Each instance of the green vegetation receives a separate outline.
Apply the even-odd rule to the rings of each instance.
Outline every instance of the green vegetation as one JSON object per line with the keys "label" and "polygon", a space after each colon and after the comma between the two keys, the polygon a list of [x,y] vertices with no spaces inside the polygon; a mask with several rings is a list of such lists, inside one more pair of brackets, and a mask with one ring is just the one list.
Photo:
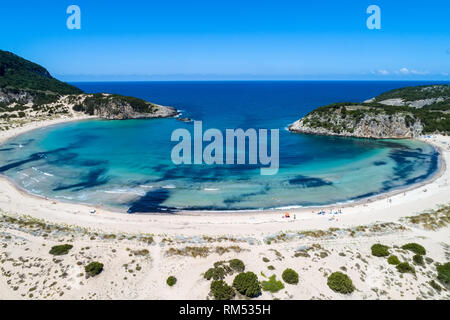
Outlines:
{"label": "green vegetation", "polygon": [[447,285],[450,285],[450,262],[446,262],[448,263],[437,265],[437,269],[438,275],[437,279],[443,283]]}
{"label": "green vegetation", "polygon": [[257,275],[252,272],[244,272],[246,273],[241,273],[236,276],[233,282],[233,287],[240,293],[248,297],[256,297],[261,294],[261,286],[258,280]]}
{"label": "green vegetation", "polygon": [[234,270],[231,266],[224,261],[219,261],[215,263],[214,262],[214,267],[207,270],[204,274],[204,278],[208,280],[222,280],[228,275],[233,274]]}
{"label": "green vegetation", "polygon": [[415,270],[413,266],[406,262],[402,262],[396,266],[397,270],[401,273],[411,273],[415,274]]}
{"label": "green vegetation", "polygon": [[389,253],[390,255],[388,248],[390,247],[380,244],[374,244],[371,248],[372,254],[373,256],[382,257],[389,256]]}
{"label": "green vegetation", "polygon": [[103,270],[104,265],[102,263],[96,262],[92,262],[85,266],[85,271],[87,275],[93,277],[101,273]]}
{"label": "green vegetation", "polygon": [[[155,109],[155,105],[153,104],[138,98],[114,94],[110,95],[98,94],[94,94],[87,97],[81,105],[75,105],[74,110],[79,112],[83,112],[90,115],[94,115],[96,110],[103,108],[111,109],[107,106],[114,105],[130,105],[132,109],[136,112],[143,113],[152,113]],[[116,113],[120,110],[115,109]]]}
{"label": "green vegetation", "polygon": [[420,225],[424,228],[430,230],[436,230],[440,228],[446,227],[450,222],[450,205],[444,205],[436,210],[432,210],[414,216],[406,217],[405,220],[410,223]]}
{"label": "green vegetation", "polygon": [[53,78],[46,69],[39,65],[24,59],[10,52],[0,50],[0,88],[7,88],[24,89],[55,92],[61,94],[79,94],[83,92],[81,90],[73,86]]}
{"label": "green vegetation", "polygon": [[333,272],[328,278],[327,283],[330,288],[334,291],[339,293],[346,294],[352,293],[355,289],[351,279],[345,274],[341,272]]}
{"label": "green vegetation", "polygon": [[234,298],[235,294],[235,293],[234,289],[222,280],[216,280],[211,282],[210,288],[211,292],[212,293],[215,300],[230,300]]}
{"label": "green vegetation", "polygon": [[54,246],[52,247],[49,253],[53,255],[59,256],[62,255],[66,255],[73,247],[74,246],[67,244],[63,244],[65,245],[60,245]]}
{"label": "green vegetation", "polygon": [[275,293],[285,288],[282,282],[278,280],[276,280],[276,276],[274,275],[272,275],[269,279],[269,281],[263,281],[262,284],[262,289],[265,291],[269,291],[273,293]]}
{"label": "green vegetation", "polygon": [[411,251],[418,255],[425,255],[426,253],[426,251],[424,247],[419,244],[415,243],[409,243],[402,246],[402,249]]}
{"label": "green vegetation", "polygon": [[237,259],[233,259],[229,261],[229,264],[232,269],[237,272],[243,272],[245,269],[245,265],[242,260]]}
{"label": "green vegetation", "polygon": [[416,265],[424,265],[424,259],[422,255],[417,254],[413,256],[413,260]]}
{"label": "green vegetation", "polygon": [[297,284],[299,280],[299,276],[297,272],[292,269],[288,268],[282,274],[282,278],[286,283],[291,284]]}
{"label": "green vegetation", "polygon": [[220,280],[224,279],[227,274],[227,273],[224,268],[220,267],[214,267],[216,268],[211,268],[206,271],[204,275],[204,278],[208,280],[212,280],[210,279],[216,280]]}
{"label": "green vegetation", "polygon": [[397,265],[400,264],[400,261],[397,256],[393,255],[391,255],[387,260],[389,264],[393,265]]}
{"label": "green vegetation", "polygon": [[432,279],[429,283],[432,288],[439,292],[441,292],[442,288],[440,285],[433,280]]}
{"label": "green vegetation", "polygon": [[425,99],[444,97],[450,97],[450,85],[436,85],[432,86],[428,85],[422,85],[424,86],[405,87],[397,89],[392,90],[381,94],[374,99],[377,101],[381,101],[391,99],[401,98],[405,101],[413,101]]}
{"label": "green vegetation", "polygon": [[171,287],[175,285],[177,281],[177,279],[173,276],[169,276],[166,281],[167,285]]}
{"label": "green vegetation", "polygon": [[[346,131],[352,134],[359,123],[366,115],[373,118],[378,115],[385,115],[390,118],[395,115],[404,117],[406,127],[412,127],[416,122],[420,121],[423,126],[423,133],[433,133],[437,131],[443,133],[450,133],[450,104],[450,85],[437,85],[431,86],[408,87],[390,91],[376,97],[374,102],[364,103],[345,102],[341,103],[335,103],[317,108],[308,114],[303,123],[312,128],[324,128],[337,134]],[[378,103],[382,100],[401,98],[405,101],[413,101],[434,98],[441,98],[445,100],[438,101],[420,108],[416,108],[408,106],[389,106]],[[335,121],[338,117],[346,121]],[[376,119],[371,120],[376,122]]]}

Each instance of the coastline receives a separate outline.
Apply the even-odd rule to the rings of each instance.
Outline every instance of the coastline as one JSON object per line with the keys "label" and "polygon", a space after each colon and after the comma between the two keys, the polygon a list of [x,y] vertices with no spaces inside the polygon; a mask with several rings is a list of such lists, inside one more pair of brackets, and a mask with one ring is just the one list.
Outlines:
{"label": "coastline", "polygon": [[[62,214],[60,218],[54,214],[39,214],[35,212],[36,216],[45,220],[53,218],[60,222],[74,224],[78,222],[71,217],[75,212],[84,213],[80,215],[91,217],[87,220],[97,220],[90,218],[102,217],[98,220],[113,220],[133,225],[142,223],[142,221],[149,221],[162,223],[161,227],[153,225],[151,229],[160,232],[164,231],[165,220],[175,220],[179,223],[185,225],[196,224],[195,220],[202,220],[201,223],[211,224],[227,224],[233,221],[233,225],[241,223],[247,226],[250,220],[255,224],[270,224],[269,230],[278,229],[277,223],[285,224],[286,220],[280,220],[280,215],[288,212],[292,215],[299,215],[297,221],[314,220],[321,217],[315,213],[319,208],[327,210],[338,208],[344,210],[344,215],[353,215],[353,211],[371,211],[385,207],[386,200],[403,197],[402,194],[416,193],[421,187],[437,185],[443,179],[446,185],[450,174],[447,169],[450,158],[449,150],[450,142],[450,137],[433,135],[431,139],[422,136],[419,140],[431,144],[439,154],[439,169],[428,179],[413,185],[365,198],[347,202],[314,207],[289,207],[259,210],[201,211],[180,210],[173,213],[147,213],[130,215],[102,207],[62,201],[31,194],[18,186],[5,176],[0,176],[0,194],[5,195],[10,199],[15,198],[20,198],[16,205],[15,212],[27,212],[26,205],[30,201],[42,208],[51,209],[56,207],[66,209],[61,212],[72,213],[69,217]],[[70,122],[97,118],[83,115],[70,118],[62,118],[29,123],[21,127],[0,133],[0,143],[25,132],[53,125]],[[437,204],[445,203],[445,197],[439,202],[433,201],[427,202],[426,208],[434,208]],[[11,204],[7,206],[0,198],[0,208],[10,212]],[[94,209],[102,214],[91,215],[88,213]],[[169,226],[168,230],[180,228]],[[313,222],[311,226],[320,227]],[[146,230],[144,226],[138,230]],[[25,204],[22,209],[21,203]]]}
{"label": "coastline", "polygon": [[[94,299],[107,300],[114,299],[201,300],[210,299],[210,282],[202,275],[217,262],[240,258],[245,264],[246,270],[255,272],[262,281],[272,274],[280,279],[285,268],[292,268],[300,274],[300,285],[290,285],[278,293],[263,292],[256,300],[286,299],[291,300],[330,299],[335,300],[374,299],[450,299],[447,291],[431,294],[423,290],[435,276],[434,263],[418,267],[415,275],[401,274],[384,259],[370,255],[373,243],[381,243],[390,247],[389,251],[407,261],[412,261],[412,253],[400,249],[403,244],[417,242],[424,246],[431,261],[440,262],[448,261],[450,237],[448,225],[431,230],[413,224],[405,218],[449,203],[450,181],[450,136],[433,136],[424,140],[435,145],[441,155],[442,166],[431,179],[412,186],[412,190],[386,194],[365,203],[351,203],[344,207],[339,215],[318,215],[310,208],[226,213],[193,212],[174,214],[124,214],[99,208],[94,214],[90,213],[93,207],[80,204],[47,200],[20,190],[4,177],[0,177],[0,230],[3,247],[0,256],[5,262],[0,265],[1,271],[9,275],[0,284],[0,299]],[[358,290],[346,296],[333,291],[327,286],[327,277],[332,271],[345,270]],[[105,267],[101,275],[91,278],[83,277],[86,264],[99,260]],[[57,260],[49,253],[50,247],[65,243],[73,245],[71,252]],[[165,279],[174,275],[178,280],[175,288],[167,286]],[[84,119],[46,121],[47,125]],[[235,273],[224,278],[227,283],[232,283]],[[283,212],[290,212],[291,218],[282,218]],[[31,271],[39,276],[28,277]],[[38,129],[35,124],[27,129]],[[0,139],[4,139],[9,135],[2,134]]]}

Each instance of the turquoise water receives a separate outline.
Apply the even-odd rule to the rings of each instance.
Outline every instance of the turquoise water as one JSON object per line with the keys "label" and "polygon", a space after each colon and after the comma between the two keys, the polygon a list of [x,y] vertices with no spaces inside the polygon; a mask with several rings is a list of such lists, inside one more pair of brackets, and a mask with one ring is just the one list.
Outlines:
{"label": "turquoise water", "polygon": [[385,82],[254,82],[189,83],[86,83],[77,85],[87,92],[113,92],[136,96],[183,110],[183,116],[203,121],[204,130],[209,128],[280,129],[280,168],[278,174],[271,176],[260,176],[260,166],[243,165],[173,165],[170,155],[175,142],[170,141],[171,133],[178,127],[193,131],[193,125],[172,119],[112,121],[92,120],[64,124],[36,130],[16,137],[0,147],[0,172],[31,193],[56,199],[106,206],[125,212],[168,212],[177,209],[220,210],[262,209],[279,207],[322,205],[359,199],[410,185],[425,180],[438,169],[438,155],[432,147],[424,143],[407,140],[377,140],[301,135],[285,131],[286,126],[320,105],[337,101],[360,101],[403,84]]}

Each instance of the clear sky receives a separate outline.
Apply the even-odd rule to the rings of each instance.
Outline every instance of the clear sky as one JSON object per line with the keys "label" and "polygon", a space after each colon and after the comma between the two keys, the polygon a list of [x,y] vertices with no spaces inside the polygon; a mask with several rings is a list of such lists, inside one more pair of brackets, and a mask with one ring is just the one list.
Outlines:
{"label": "clear sky", "polygon": [[[43,65],[55,76],[66,81],[89,80],[165,80],[276,79],[342,79],[417,80],[421,79],[450,80],[450,0],[383,0],[297,1],[275,0],[129,0],[125,1],[83,0],[51,0],[31,1],[15,0],[0,2],[0,49],[10,51]],[[81,30],[70,30],[66,27],[67,7],[73,3],[81,8]],[[381,10],[381,30],[369,30],[366,25],[368,5],[377,4]]]}

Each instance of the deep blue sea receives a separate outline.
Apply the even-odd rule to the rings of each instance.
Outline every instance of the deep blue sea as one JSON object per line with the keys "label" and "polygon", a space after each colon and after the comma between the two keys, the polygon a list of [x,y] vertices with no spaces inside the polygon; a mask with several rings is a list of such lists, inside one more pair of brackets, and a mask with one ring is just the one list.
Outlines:
{"label": "deep blue sea", "polygon": [[355,200],[400,188],[425,180],[438,169],[438,153],[427,144],[409,140],[378,140],[302,135],[288,132],[285,127],[319,106],[335,102],[364,101],[390,89],[422,84],[427,82],[301,81],[249,81],[229,82],[128,82],[74,83],[88,93],[103,92],[135,96],[159,104],[172,106],[182,111],[182,116],[203,122],[203,129],[216,128],[222,131],[226,129],[280,129],[280,168],[278,174],[270,176],[260,175],[259,165],[174,165],[171,160],[171,150],[178,143],[170,141],[172,132],[181,127],[193,132],[193,124],[171,119],[134,120],[118,121],[92,120],[63,124],[31,131],[15,138],[0,146],[0,172],[13,180],[21,187],[34,194],[56,199],[109,207],[124,212],[169,212],[179,209],[204,210],[227,210],[260,209],[299,206],[317,206]]}

